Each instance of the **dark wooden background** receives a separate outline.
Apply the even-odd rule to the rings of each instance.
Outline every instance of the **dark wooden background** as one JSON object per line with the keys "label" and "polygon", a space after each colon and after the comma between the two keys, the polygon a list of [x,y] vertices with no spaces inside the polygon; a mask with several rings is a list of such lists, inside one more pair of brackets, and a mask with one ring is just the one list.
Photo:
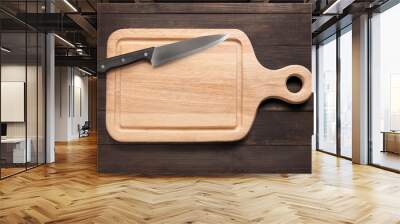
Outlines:
{"label": "dark wooden background", "polygon": [[[98,146],[98,172],[119,172],[152,175],[172,174],[177,175],[215,175],[223,173],[307,173],[311,172],[311,138],[313,126],[313,103],[311,98],[304,105],[291,105],[275,100],[266,101],[259,108],[255,122],[247,137],[241,141],[228,143],[174,144],[132,144],[116,142],[108,135],[105,125],[106,80],[104,76],[99,75],[97,92]],[[242,3],[238,4],[220,3],[201,4],[197,3],[181,3],[177,4],[157,3],[140,3],[138,4],[98,4],[98,59],[104,58],[106,54],[105,50],[108,36],[114,31],[123,28],[235,28],[244,31],[251,40],[257,57],[261,64],[271,69],[276,69],[292,64],[299,64],[311,69],[311,4],[272,3]],[[297,83],[293,83],[290,88],[295,88]]]}

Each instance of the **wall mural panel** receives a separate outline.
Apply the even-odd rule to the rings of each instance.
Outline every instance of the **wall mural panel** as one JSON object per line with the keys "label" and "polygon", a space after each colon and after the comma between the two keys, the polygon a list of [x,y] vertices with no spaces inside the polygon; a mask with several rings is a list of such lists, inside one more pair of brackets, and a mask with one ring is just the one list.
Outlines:
{"label": "wall mural panel", "polygon": [[[106,78],[100,74],[98,78],[97,99],[98,171],[103,172],[124,172],[148,174],[169,174],[190,175],[201,174],[210,175],[220,173],[256,173],[279,172],[306,173],[311,172],[311,138],[313,127],[313,103],[311,99],[300,105],[291,105],[278,100],[268,100],[260,105],[253,125],[249,133],[243,140],[223,143],[171,143],[135,144],[118,142],[112,139],[107,132],[105,126]],[[311,4],[287,4],[281,5],[248,3],[238,4],[205,4],[184,3],[175,5],[165,4],[132,4],[128,7],[117,4],[98,4],[98,59],[105,58],[106,42],[110,34],[116,30],[126,28],[165,28],[186,29],[190,28],[203,29],[240,29],[248,36],[254,48],[256,57],[262,65],[271,69],[277,69],[292,64],[296,64],[311,68]],[[298,88],[298,83],[289,83],[290,87]]]}

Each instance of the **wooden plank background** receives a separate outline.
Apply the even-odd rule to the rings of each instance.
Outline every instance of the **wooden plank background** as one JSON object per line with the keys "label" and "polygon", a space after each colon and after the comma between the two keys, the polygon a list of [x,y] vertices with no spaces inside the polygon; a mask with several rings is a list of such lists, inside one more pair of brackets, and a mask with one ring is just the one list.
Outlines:
{"label": "wooden plank background", "polygon": [[[302,105],[290,105],[278,100],[270,100],[265,102],[260,106],[254,124],[247,137],[241,141],[228,143],[171,144],[133,144],[116,142],[108,134],[105,127],[105,77],[99,74],[97,92],[98,172],[113,172],[136,173],[150,175],[172,174],[177,175],[214,175],[224,173],[311,173],[311,138],[313,126],[313,105],[312,98]],[[246,33],[252,42],[257,58],[261,64],[271,69],[276,69],[292,64],[299,64],[311,69],[311,4],[245,3],[236,4],[222,3],[214,3],[204,4],[188,3],[170,4],[166,3],[114,4],[98,4],[98,59],[105,58],[107,38],[113,31],[124,28],[229,28],[240,29]],[[297,84],[293,83],[290,87],[295,88]]]}

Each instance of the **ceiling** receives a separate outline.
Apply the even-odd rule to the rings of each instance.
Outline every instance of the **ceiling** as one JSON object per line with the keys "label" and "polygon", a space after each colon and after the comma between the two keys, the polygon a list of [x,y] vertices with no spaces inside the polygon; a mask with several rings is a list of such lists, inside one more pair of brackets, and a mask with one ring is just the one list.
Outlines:
{"label": "ceiling", "polygon": [[[324,10],[334,4],[335,0],[49,0],[38,0],[0,0],[0,16],[2,35],[2,45],[14,49],[14,54],[22,53],[27,54],[23,50],[26,44],[23,32],[27,31],[38,32],[54,32],[59,36],[55,38],[56,50],[56,55],[65,64],[71,63],[75,65],[78,61],[91,60],[91,69],[95,70],[96,61],[97,11],[97,3],[129,3],[156,2],[244,2],[297,3],[308,2],[313,4],[313,27],[319,26],[312,31],[314,36],[319,34],[333,23],[333,21],[340,19],[343,15],[323,15]],[[357,5],[363,9],[372,2],[386,1],[384,0],[336,0],[337,1],[351,1],[352,5],[345,9],[356,8]],[[27,52],[30,53],[35,46],[29,42]]]}

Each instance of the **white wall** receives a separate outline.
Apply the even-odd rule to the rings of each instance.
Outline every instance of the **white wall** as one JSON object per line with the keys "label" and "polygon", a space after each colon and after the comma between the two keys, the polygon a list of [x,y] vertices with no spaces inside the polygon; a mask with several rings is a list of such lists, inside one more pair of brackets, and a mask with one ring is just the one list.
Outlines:
{"label": "white wall", "polygon": [[[25,77],[26,79],[26,72],[28,72],[29,86],[36,86],[36,80],[31,80],[30,74],[36,74],[36,66],[29,66],[25,67],[25,65],[11,64],[6,64],[1,66],[1,81],[10,82],[26,82]],[[25,137],[25,122],[7,122],[7,133],[8,137]],[[34,104],[26,106],[34,106],[36,109],[36,88],[27,88],[27,104],[34,102]],[[29,134],[31,133],[30,128],[31,127],[36,131],[36,123],[37,117],[36,113],[27,113],[27,118],[29,123],[28,126],[28,137],[30,137]],[[28,110],[28,112],[32,112],[32,107],[31,109]],[[2,110],[6,110],[8,108],[1,108]],[[35,124],[31,124],[32,121]]]}
{"label": "white wall", "polygon": [[[1,66],[1,81],[4,82],[26,82],[25,78],[26,74],[26,68],[24,63],[24,65],[12,64],[6,64]],[[10,137],[25,137],[25,126],[24,122],[10,122],[12,123],[7,123],[8,128],[7,129],[9,138]],[[1,111],[9,109],[7,108],[1,108]],[[28,67],[28,71],[32,69],[32,67]],[[20,109],[24,110],[24,107]],[[3,95],[2,98],[4,97]]]}
{"label": "white wall", "polygon": [[55,141],[69,141],[79,138],[78,125],[83,125],[88,119],[88,77],[75,68],[69,67],[56,67],[56,80],[55,87],[56,85],[55,98]]}
{"label": "white wall", "polygon": [[72,132],[71,132],[74,137],[78,137],[79,133],[77,128],[78,124],[83,125],[85,121],[88,121],[88,77],[86,76],[82,76],[82,73],[77,74],[79,75],[74,74],[74,93],[73,91],[74,97],[74,108],[72,109],[73,113],[72,126]]}
{"label": "white wall", "polygon": [[69,138],[69,125],[68,121],[69,113],[69,89],[70,81],[69,68],[65,67],[56,67],[55,70],[55,141],[67,141]]}

